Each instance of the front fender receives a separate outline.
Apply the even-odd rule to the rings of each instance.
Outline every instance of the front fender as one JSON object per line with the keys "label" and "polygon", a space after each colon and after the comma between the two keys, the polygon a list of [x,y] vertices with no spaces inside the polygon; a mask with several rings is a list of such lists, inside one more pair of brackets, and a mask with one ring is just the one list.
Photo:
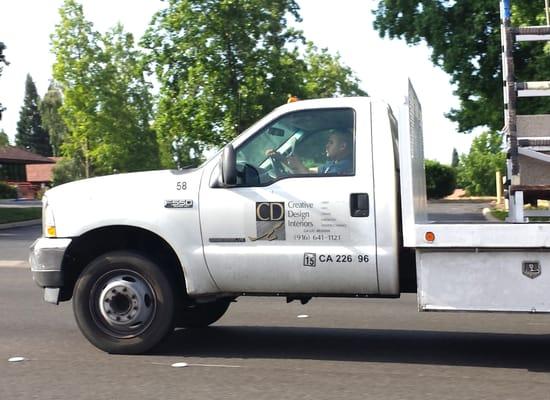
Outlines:
{"label": "front fender", "polygon": [[172,247],[184,269],[188,293],[194,295],[216,293],[218,290],[209,273],[204,259],[198,208],[198,194],[202,170],[175,171],[168,170],[116,175],[89,179],[75,182],[55,188],[46,193],[49,208],[54,215],[57,237],[66,238],[76,238],[94,230],[111,226],[128,226],[147,230],[160,237]]}

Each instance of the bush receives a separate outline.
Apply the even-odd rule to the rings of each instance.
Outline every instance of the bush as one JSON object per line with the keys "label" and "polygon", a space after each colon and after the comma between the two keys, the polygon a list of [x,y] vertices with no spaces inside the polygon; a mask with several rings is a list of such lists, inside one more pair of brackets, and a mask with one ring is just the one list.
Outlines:
{"label": "bush", "polygon": [[467,194],[480,196],[487,195],[495,196],[496,191],[495,171],[499,170],[504,175],[506,159],[505,153],[501,149],[502,139],[499,133],[495,132],[485,132],[473,140],[469,154],[461,156],[458,168],[458,184],[466,190]]}
{"label": "bush", "polygon": [[17,198],[17,191],[16,187],[10,185],[5,182],[0,181],[0,199],[12,199]]}
{"label": "bush", "polygon": [[48,189],[48,187],[42,187],[36,192],[35,199],[38,200],[42,200],[45,193]]}
{"label": "bush", "polygon": [[456,186],[456,172],[452,167],[445,165],[433,160],[426,160],[425,163],[426,180],[427,194],[428,198],[433,199],[439,199],[447,196],[453,193]]}

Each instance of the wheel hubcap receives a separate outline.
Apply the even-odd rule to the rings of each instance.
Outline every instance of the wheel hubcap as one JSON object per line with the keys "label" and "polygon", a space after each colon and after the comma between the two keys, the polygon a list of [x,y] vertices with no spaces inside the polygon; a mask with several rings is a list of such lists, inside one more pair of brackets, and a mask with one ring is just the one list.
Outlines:
{"label": "wheel hubcap", "polygon": [[154,293],[150,287],[143,278],[132,273],[125,274],[121,272],[106,279],[97,299],[96,305],[102,324],[110,333],[120,337],[136,336],[145,330],[149,325],[153,318],[156,309],[156,305]]}

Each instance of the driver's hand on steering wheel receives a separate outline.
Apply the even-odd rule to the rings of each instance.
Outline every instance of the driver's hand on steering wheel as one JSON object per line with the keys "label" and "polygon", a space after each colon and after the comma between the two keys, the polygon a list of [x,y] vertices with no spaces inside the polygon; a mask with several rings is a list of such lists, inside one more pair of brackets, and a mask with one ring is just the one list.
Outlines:
{"label": "driver's hand on steering wheel", "polygon": [[299,157],[293,154],[287,157],[280,153],[272,149],[269,149],[264,153],[268,156],[278,161],[294,173],[309,173],[308,169],[303,165]]}

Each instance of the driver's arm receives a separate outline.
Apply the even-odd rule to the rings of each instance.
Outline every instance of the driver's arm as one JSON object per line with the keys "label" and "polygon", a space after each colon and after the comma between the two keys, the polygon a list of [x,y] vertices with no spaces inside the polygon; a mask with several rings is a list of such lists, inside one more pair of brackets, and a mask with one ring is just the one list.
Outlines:
{"label": "driver's arm", "polygon": [[283,155],[272,149],[269,149],[264,153],[268,156],[276,159],[290,169],[293,173],[298,174],[306,174],[311,172],[304,166],[300,160],[296,155],[292,155],[288,157],[284,157]]}
{"label": "driver's arm", "polygon": [[303,165],[301,161],[297,156],[293,155],[292,155],[288,157],[283,161],[294,173],[306,174],[310,173],[310,170]]}

